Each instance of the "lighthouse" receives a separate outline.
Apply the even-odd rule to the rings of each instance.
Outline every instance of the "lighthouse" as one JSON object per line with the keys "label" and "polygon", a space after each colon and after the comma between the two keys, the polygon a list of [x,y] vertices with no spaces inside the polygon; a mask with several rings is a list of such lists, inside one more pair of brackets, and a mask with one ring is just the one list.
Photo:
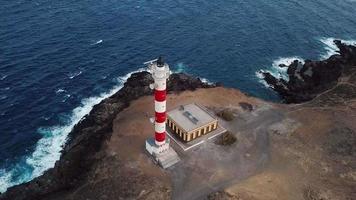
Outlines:
{"label": "lighthouse", "polygon": [[146,62],[154,80],[154,83],[150,85],[150,88],[154,90],[154,111],[155,115],[154,120],[154,137],[146,139],[146,149],[149,154],[153,157],[156,162],[164,168],[168,168],[176,163],[180,160],[177,154],[170,146],[170,139],[166,135],[166,106],[167,86],[166,82],[170,74],[169,65],[163,61],[163,57],[158,57],[160,58],[150,61]]}

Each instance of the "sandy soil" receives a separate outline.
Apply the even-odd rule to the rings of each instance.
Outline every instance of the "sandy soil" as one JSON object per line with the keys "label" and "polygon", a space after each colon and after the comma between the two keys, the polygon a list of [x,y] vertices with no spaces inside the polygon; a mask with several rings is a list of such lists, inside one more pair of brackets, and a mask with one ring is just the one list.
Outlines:
{"label": "sandy soil", "polygon": [[[209,193],[220,190],[230,184],[254,174],[268,161],[268,144],[267,127],[274,123],[283,119],[283,113],[279,112],[280,108],[274,108],[274,106],[245,95],[237,90],[222,88],[214,88],[212,89],[202,89],[192,92],[185,92],[178,94],[172,94],[168,96],[168,110],[180,105],[194,102],[199,103],[214,110],[225,108],[229,108],[233,110],[238,117],[233,122],[225,122],[220,119],[220,123],[238,137],[239,143],[230,147],[223,147],[216,144],[212,141],[206,142],[202,145],[187,152],[179,152],[182,161],[171,169],[164,171],[152,163],[149,157],[145,154],[144,147],[144,142],[146,138],[153,136],[154,130],[148,119],[153,116],[153,104],[152,97],[143,97],[136,101],[132,102],[130,107],[119,114],[114,122],[113,134],[108,144],[107,153],[117,155],[127,168],[133,167],[139,170],[147,176],[159,177],[164,185],[172,187],[172,199],[198,199],[205,198]],[[252,105],[256,110],[252,112],[244,111],[238,104],[242,102],[246,102]]]}
{"label": "sandy soil", "polygon": [[[163,170],[153,163],[145,151],[144,146],[146,138],[153,136],[154,129],[149,120],[153,115],[153,96],[146,96],[132,102],[128,108],[118,114],[113,123],[113,132],[99,156],[101,160],[91,174],[88,183],[69,195],[66,199],[208,199],[273,200],[283,199],[300,200],[338,200],[355,199],[356,173],[355,168],[356,164],[355,157],[356,103],[350,101],[347,106],[323,108],[300,105],[289,106],[269,103],[247,96],[235,89],[217,88],[183,92],[178,94],[169,94],[167,101],[169,110],[179,105],[196,102],[205,106],[216,112],[227,107],[235,114],[235,119],[229,122],[220,119],[219,123],[236,136],[237,142],[230,146],[221,146],[212,140],[186,152],[178,151],[181,162],[167,170]],[[241,101],[253,105],[253,111],[244,110],[240,105]]]}
{"label": "sandy soil", "polygon": [[356,170],[355,155],[355,132],[356,128],[355,103],[351,102],[346,106],[325,108],[311,107],[306,107],[303,105],[298,105],[289,109],[287,113],[288,117],[299,123],[298,127],[293,131],[283,132],[273,131],[270,135],[271,146],[270,151],[272,156],[269,164],[261,173],[232,186],[228,187],[225,192],[234,197],[240,197],[244,199],[265,200],[290,199],[296,199],[314,200],[318,199],[329,200],[339,200],[356,199],[356,178],[355,174]]}

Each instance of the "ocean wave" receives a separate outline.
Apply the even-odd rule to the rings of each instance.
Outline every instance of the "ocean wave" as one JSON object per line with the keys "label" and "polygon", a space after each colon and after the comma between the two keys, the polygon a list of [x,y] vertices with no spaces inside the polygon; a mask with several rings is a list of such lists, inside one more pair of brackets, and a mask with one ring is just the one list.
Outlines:
{"label": "ocean wave", "polygon": [[265,70],[262,70],[255,72],[255,76],[257,77],[259,83],[260,83],[266,87],[267,88],[271,87],[270,86],[264,79],[263,72],[264,74]]}
{"label": "ocean wave", "polygon": [[5,75],[1,76],[0,80],[2,81],[3,80],[7,78],[8,76],[9,75]]}
{"label": "ocean wave", "polygon": [[24,162],[17,163],[7,169],[0,169],[0,192],[4,192],[9,187],[29,181],[43,174],[45,170],[54,167],[55,162],[60,158],[62,148],[66,140],[69,133],[76,124],[86,115],[92,110],[93,106],[99,103],[104,99],[110,97],[122,88],[124,83],[133,73],[144,71],[146,70],[142,68],[117,78],[117,85],[107,92],[103,93],[98,96],[90,97],[82,100],[80,105],[73,110],[70,115],[67,124],[50,127],[42,127],[37,130],[43,136],[37,143],[34,152],[30,155],[24,158]]}
{"label": "ocean wave", "polygon": [[[288,81],[289,79],[287,72],[288,66],[294,62],[292,61],[298,60],[304,63],[304,59],[300,58],[302,57],[295,56],[291,56],[293,57],[281,57],[273,61],[272,62],[271,66],[267,68],[259,70],[260,71],[255,72],[255,75],[259,82],[265,86],[265,87],[269,87],[269,85],[265,82],[263,78],[263,74],[264,72],[268,72],[277,78],[281,78]],[[281,65],[285,65],[285,67],[281,67]]]}
{"label": "ocean wave", "polygon": [[10,186],[7,184],[11,182],[11,174],[6,172],[6,170],[2,169],[0,169],[0,192],[6,191],[4,190],[8,187]]}
{"label": "ocean wave", "polygon": [[64,97],[64,100],[63,98],[62,102],[66,102],[71,96],[70,94],[66,94]]}
{"label": "ocean wave", "polygon": [[350,45],[356,45],[356,40],[344,40],[336,38],[329,37],[329,38],[324,37],[319,40],[319,41],[324,44],[324,48],[325,52],[320,55],[321,60],[322,59],[326,59],[333,55],[338,54],[340,53],[336,52],[339,50],[335,44],[334,45],[334,40],[340,40],[344,43]]}
{"label": "ocean wave", "polygon": [[[171,73],[180,73],[187,72],[187,70],[188,66],[181,62],[178,63],[178,64],[174,66],[174,67],[171,71]],[[195,77],[197,77],[204,83],[211,85],[215,84],[214,83],[206,78],[201,77],[197,76]]]}
{"label": "ocean wave", "polygon": [[64,89],[59,88],[61,89],[57,89],[56,94],[62,93],[65,92],[67,91]]}
{"label": "ocean wave", "polygon": [[[304,63],[303,59],[297,56],[293,56],[295,57],[287,57],[283,58],[283,57],[277,59],[273,61],[271,66],[267,69],[262,69],[256,72],[255,73],[256,78],[257,76],[258,81],[266,87],[271,87],[263,80],[263,76],[262,73],[264,72],[268,72],[274,76],[278,78],[282,78],[286,80],[288,80],[288,76],[286,72],[288,68],[286,67],[280,67],[281,64],[287,65],[287,66],[291,64],[294,60],[298,60],[303,62]],[[324,48],[325,52],[320,55],[320,59],[324,60],[328,58],[333,55],[338,54],[338,49],[334,42],[336,39],[340,40],[344,43],[350,45],[356,45],[356,40],[344,40],[336,38],[329,37],[329,38],[324,37],[319,40],[319,41],[324,44]]]}
{"label": "ocean wave", "polygon": [[8,96],[6,95],[0,95],[0,100],[3,100],[8,98]]}
{"label": "ocean wave", "polygon": [[93,43],[92,44],[92,45],[96,45],[102,43],[103,41],[104,40],[99,40]]}
{"label": "ocean wave", "polygon": [[11,87],[4,87],[6,88],[1,88],[0,90],[2,91],[6,91],[11,89]]}
{"label": "ocean wave", "polygon": [[72,79],[82,74],[82,71],[78,71],[80,72],[70,73],[68,78],[71,79]]}
{"label": "ocean wave", "polygon": [[199,77],[202,82],[208,84],[208,85],[212,85],[215,83],[211,81],[206,78]]}
{"label": "ocean wave", "polygon": [[181,62],[179,63],[175,66],[174,70],[171,70],[175,73],[180,73],[185,71],[187,67],[184,63]]}
{"label": "ocean wave", "polygon": [[[304,63],[304,59],[301,59],[303,58],[296,56],[292,56],[294,57],[281,57],[273,61],[272,66],[269,70],[266,71],[270,72],[273,76],[287,80],[289,79],[287,72],[288,68],[287,66],[288,66],[294,62],[296,60],[298,60]],[[285,65],[285,67],[281,67],[281,65]]]}

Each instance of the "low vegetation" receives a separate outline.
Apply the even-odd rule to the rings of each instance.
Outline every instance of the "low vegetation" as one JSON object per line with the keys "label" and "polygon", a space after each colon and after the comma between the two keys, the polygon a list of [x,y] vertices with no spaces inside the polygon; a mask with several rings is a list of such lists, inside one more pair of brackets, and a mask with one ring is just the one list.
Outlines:
{"label": "low vegetation", "polygon": [[226,121],[232,121],[235,117],[233,112],[231,112],[233,111],[229,109],[225,109],[220,111],[217,113],[217,116],[225,120]]}
{"label": "low vegetation", "polygon": [[237,139],[235,135],[228,131],[224,133],[219,138],[216,143],[219,145],[228,146],[233,144],[238,141],[237,140]]}
{"label": "low vegetation", "polygon": [[253,110],[253,106],[249,103],[245,102],[240,102],[239,105],[243,110],[251,112]]}

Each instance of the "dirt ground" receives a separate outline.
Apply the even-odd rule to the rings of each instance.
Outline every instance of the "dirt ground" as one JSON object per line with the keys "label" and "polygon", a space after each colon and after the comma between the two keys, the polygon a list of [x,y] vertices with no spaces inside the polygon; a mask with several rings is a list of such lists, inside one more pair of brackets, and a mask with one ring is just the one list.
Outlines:
{"label": "dirt ground", "polygon": [[270,140],[271,146],[270,150],[271,158],[268,165],[262,172],[234,185],[233,185],[224,190],[230,197],[255,200],[297,199],[312,200],[349,200],[356,199],[356,174],[355,145],[356,115],[354,102],[349,102],[346,106],[325,108],[313,107],[305,107],[305,105],[298,105],[288,109],[286,115],[290,118],[298,122],[298,126],[295,130],[283,132],[284,131],[272,129],[270,136]]}
{"label": "dirt ground", "polygon": [[[233,89],[216,88],[212,89],[202,89],[192,92],[185,92],[178,94],[169,94],[167,101],[167,111],[179,105],[196,102],[212,109],[227,107],[237,112],[245,113],[245,122],[238,120],[229,123],[220,121],[225,128],[232,129],[234,124],[244,124],[244,128],[234,132],[241,141],[235,145],[230,147],[223,147],[215,144],[213,140],[205,143],[198,147],[188,151],[184,152],[177,150],[182,161],[170,169],[165,171],[154,165],[144,150],[144,143],[146,138],[153,136],[154,131],[153,127],[150,123],[149,118],[153,116],[153,104],[152,97],[144,97],[131,103],[130,107],[119,114],[114,122],[113,134],[107,146],[108,154],[115,154],[122,160],[126,167],[134,167],[149,176],[160,177],[164,184],[172,186],[172,199],[197,199],[206,197],[207,194],[223,188],[229,183],[246,177],[254,173],[265,162],[268,157],[267,153],[268,141],[264,126],[283,117],[277,111],[271,112],[272,108],[268,105],[254,98],[247,97],[242,93]],[[246,102],[256,107],[256,112],[244,112],[239,103]],[[249,149],[252,149],[248,158],[245,155]],[[253,113],[258,117],[252,116]],[[261,128],[254,130],[255,127]],[[215,93],[220,95],[211,95]],[[253,132],[249,132],[252,128]]]}
{"label": "dirt ground", "polygon": [[[84,194],[79,190],[71,196],[73,200],[78,195],[85,195],[90,199],[224,199],[266,200],[289,199],[293,200],[340,199],[355,199],[356,178],[355,147],[354,142],[356,126],[355,103],[351,103],[348,108],[342,107],[325,108],[307,107],[303,105],[289,106],[264,102],[255,98],[247,96],[235,89],[217,88],[183,92],[179,94],[169,94],[167,101],[167,111],[180,105],[195,102],[205,106],[215,112],[224,109],[229,109],[235,116],[232,121],[218,120],[221,125],[236,136],[237,140],[234,144],[227,146],[218,145],[213,139],[185,152],[177,150],[181,161],[170,169],[164,170],[155,165],[145,151],[144,146],[146,138],[154,136],[154,128],[148,119],[154,115],[152,96],[143,97],[131,103],[130,107],[119,113],[113,123],[113,132],[102,153],[105,158],[92,174],[92,190],[106,189],[97,196],[91,196],[87,188],[83,188]],[[251,104],[253,108],[250,112],[242,107],[241,102]],[[343,137],[337,141],[332,138],[339,132]],[[346,140],[348,145],[343,145]]]}

